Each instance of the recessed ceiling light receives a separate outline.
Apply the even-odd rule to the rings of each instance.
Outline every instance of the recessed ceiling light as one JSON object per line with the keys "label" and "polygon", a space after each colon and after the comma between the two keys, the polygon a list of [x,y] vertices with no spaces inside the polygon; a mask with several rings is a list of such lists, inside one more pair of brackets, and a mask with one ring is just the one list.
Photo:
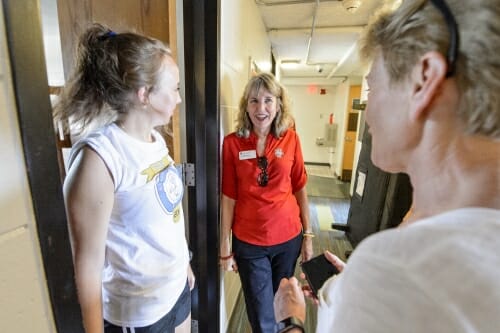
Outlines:
{"label": "recessed ceiling light", "polygon": [[285,69],[291,69],[296,68],[300,65],[301,61],[297,59],[287,59],[285,60],[281,60],[281,67]]}
{"label": "recessed ceiling light", "polygon": [[349,12],[352,13],[356,12],[361,5],[362,1],[360,0],[342,0],[342,4],[345,9]]}

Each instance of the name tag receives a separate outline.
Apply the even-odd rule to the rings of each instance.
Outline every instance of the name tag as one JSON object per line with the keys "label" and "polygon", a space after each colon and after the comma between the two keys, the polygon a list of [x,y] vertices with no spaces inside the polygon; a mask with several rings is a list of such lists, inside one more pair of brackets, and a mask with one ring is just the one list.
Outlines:
{"label": "name tag", "polygon": [[242,160],[252,159],[257,157],[256,150],[249,150],[245,151],[240,151],[239,154],[239,159]]}

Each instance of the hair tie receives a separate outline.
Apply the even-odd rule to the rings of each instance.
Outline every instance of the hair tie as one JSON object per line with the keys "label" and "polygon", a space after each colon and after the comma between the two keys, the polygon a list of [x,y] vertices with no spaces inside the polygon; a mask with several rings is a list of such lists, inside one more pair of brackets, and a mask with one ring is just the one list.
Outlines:
{"label": "hair tie", "polygon": [[109,38],[113,37],[117,35],[117,33],[111,30],[109,31],[103,35],[102,35],[97,38],[101,41],[103,41]]}

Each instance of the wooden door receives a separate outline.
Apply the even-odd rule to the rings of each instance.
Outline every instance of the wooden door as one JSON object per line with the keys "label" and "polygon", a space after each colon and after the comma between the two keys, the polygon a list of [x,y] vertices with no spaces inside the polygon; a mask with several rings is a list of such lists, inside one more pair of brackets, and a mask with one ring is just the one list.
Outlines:
{"label": "wooden door", "polygon": [[[126,0],[58,0],[58,13],[64,72],[67,80],[74,65],[74,57],[79,36],[90,24],[95,22],[103,24],[117,31],[135,31],[158,39],[169,45],[175,58],[177,54],[176,39],[175,0],[152,0],[148,1]],[[173,158],[176,162],[180,162],[180,130],[178,112],[175,112],[171,122],[162,133]],[[173,138],[166,132],[173,132]]]}
{"label": "wooden door", "polygon": [[344,137],[344,146],[342,164],[342,172],[341,179],[344,181],[351,181],[352,173],[354,157],[356,139],[357,135],[358,119],[359,114],[358,111],[352,109],[353,101],[355,99],[359,99],[361,94],[361,85],[350,86],[349,92],[348,103],[346,109],[346,123],[347,121],[346,131]]}
{"label": "wooden door", "polygon": [[[161,40],[172,47],[175,55],[175,0],[169,0],[141,1],[133,0],[58,0],[58,13],[62,52],[63,56],[63,65],[66,78],[73,67],[75,49],[79,36],[90,24],[95,22],[103,24],[117,31],[130,30],[139,32]],[[173,20],[174,25],[168,24]]]}

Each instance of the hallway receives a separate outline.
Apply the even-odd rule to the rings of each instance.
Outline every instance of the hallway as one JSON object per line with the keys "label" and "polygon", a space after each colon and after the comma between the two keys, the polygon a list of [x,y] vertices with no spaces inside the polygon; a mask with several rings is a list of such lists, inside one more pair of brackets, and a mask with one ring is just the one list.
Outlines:
{"label": "hallway", "polygon": [[[345,260],[345,253],[352,250],[352,246],[346,237],[344,232],[331,229],[331,223],[347,223],[350,202],[349,193],[349,184],[336,179],[327,166],[306,165],[307,170],[309,177],[307,187],[310,210],[310,220],[313,231],[315,235],[313,242],[314,252],[315,256],[321,254],[324,250],[328,250]],[[227,333],[251,333],[245,308],[243,293],[240,290],[233,314],[229,320]],[[314,332],[316,325],[316,307],[307,302],[307,318],[305,324],[306,332]],[[298,279],[301,272],[300,265],[297,265],[295,275]]]}

